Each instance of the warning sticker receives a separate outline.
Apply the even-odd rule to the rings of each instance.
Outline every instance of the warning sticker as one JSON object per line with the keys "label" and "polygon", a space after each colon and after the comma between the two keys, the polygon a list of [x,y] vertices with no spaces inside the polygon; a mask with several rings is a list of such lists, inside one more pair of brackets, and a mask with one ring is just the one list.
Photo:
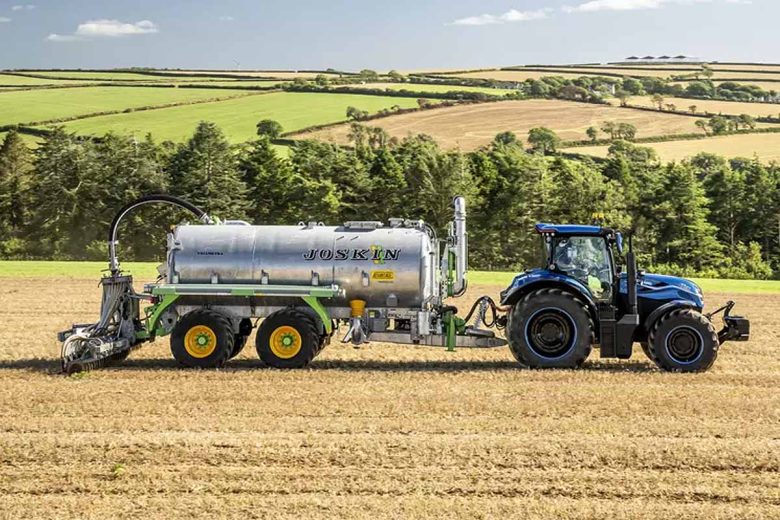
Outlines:
{"label": "warning sticker", "polygon": [[371,272],[371,280],[378,282],[393,282],[395,279],[395,272],[391,270],[375,270]]}

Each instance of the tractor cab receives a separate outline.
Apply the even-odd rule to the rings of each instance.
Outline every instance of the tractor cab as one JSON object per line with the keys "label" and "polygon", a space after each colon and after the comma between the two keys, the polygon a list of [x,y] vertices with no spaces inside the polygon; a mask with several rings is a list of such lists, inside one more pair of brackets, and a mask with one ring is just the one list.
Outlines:
{"label": "tractor cab", "polygon": [[595,301],[606,301],[612,299],[616,288],[616,281],[621,268],[616,264],[613,252],[615,248],[622,254],[622,236],[610,229],[597,226],[537,224],[535,229],[541,236],[543,259],[542,267],[552,272],[575,279],[588,289]]}

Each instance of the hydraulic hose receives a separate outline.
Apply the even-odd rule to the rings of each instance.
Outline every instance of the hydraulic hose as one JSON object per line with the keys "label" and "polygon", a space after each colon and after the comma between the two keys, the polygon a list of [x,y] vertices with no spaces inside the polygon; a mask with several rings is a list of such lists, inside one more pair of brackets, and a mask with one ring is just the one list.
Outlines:
{"label": "hydraulic hose", "polygon": [[112,275],[119,274],[119,263],[116,250],[117,240],[117,233],[120,222],[129,212],[142,205],[153,203],[162,203],[176,206],[189,211],[195,215],[201,222],[210,224],[214,221],[206,212],[187,201],[171,195],[163,194],[153,194],[141,197],[127,204],[120,209],[112,220],[108,233],[109,265]]}

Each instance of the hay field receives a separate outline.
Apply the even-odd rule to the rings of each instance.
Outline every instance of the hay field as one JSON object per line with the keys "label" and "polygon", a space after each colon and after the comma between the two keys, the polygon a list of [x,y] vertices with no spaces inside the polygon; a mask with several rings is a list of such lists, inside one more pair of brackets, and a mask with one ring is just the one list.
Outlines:
{"label": "hay field", "polygon": [[[431,348],[372,344],[357,350],[335,342],[305,371],[282,371],[262,369],[251,346],[221,371],[182,370],[174,367],[165,338],[136,352],[121,366],[71,378],[55,375],[58,350],[52,335],[72,322],[94,320],[100,300],[95,279],[3,278],[0,287],[0,316],[7,334],[0,355],[0,498],[2,518],[190,518],[196,516],[250,518],[389,518],[431,516],[454,518],[539,517],[576,518],[768,518],[780,515],[778,422],[780,375],[778,321],[780,301],[776,295],[709,294],[710,306],[733,296],[752,321],[754,333],[751,343],[725,345],[714,368],[704,375],[661,374],[641,354],[625,362],[601,362],[594,356],[580,371],[532,371],[519,369],[506,349],[445,351]],[[477,285],[458,304],[462,309],[481,293],[496,295],[502,287]]]}
{"label": "hay field", "polygon": [[522,82],[528,79],[538,79],[543,77],[556,76],[560,76],[569,79],[574,79],[583,76],[598,76],[598,72],[577,72],[541,71],[499,70],[494,70],[490,71],[482,71],[448,74],[447,76],[458,78],[490,79],[500,81],[511,81]]}
{"label": "hay field", "polygon": [[[458,147],[464,150],[471,150],[488,143],[500,132],[511,131],[524,140],[531,127],[546,126],[554,130],[563,140],[583,140],[587,138],[585,131],[590,126],[600,127],[604,121],[625,122],[633,124],[637,127],[639,136],[697,132],[695,122],[697,118],[691,117],[620,108],[609,106],[553,100],[522,100],[450,107],[393,116],[370,121],[366,124],[383,128],[393,136],[402,138],[410,134],[424,133],[433,136],[444,149]],[[311,138],[347,144],[349,127],[345,125],[296,136],[300,138]]]}
{"label": "hay field", "polygon": [[[664,97],[664,106],[668,104],[674,104],[678,110],[689,111],[690,106],[696,106],[697,113],[703,113],[707,112],[715,114],[734,115],[746,114],[756,117],[769,116],[778,117],[780,114],[780,104],[772,103],[737,102],[727,101],[697,99],[668,97]],[[652,96],[631,96],[628,100],[629,105],[633,105],[657,108],[656,104],[652,102]],[[611,97],[610,103],[617,106],[621,102],[617,99]]]}
{"label": "hay field", "polygon": [[[719,136],[698,140],[685,140],[640,144],[654,149],[663,161],[672,161],[685,159],[702,152],[711,153],[730,158],[738,157],[749,158],[757,157],[763,162],[780,161],[780,134],[770,134],[756,134]],[[588,146],[567,149],[566,151],[600,157],[606,157],[608,150],[607,146]]]}
{"label": "hay field", "polygon": [[[218,124],[232,143],[244,142],[256,136],[256,125],[259,120],[269,118],[278,121],[286,131],[293,131],[309,126],[346,120],[346,108],[351,105],[371,113],[397,105],[406,108],[417,106],[416,98],[408,98],[344,94],[274,92],[242,97],[224,101],[122,114],[93,117],[70,122],[65,125],[68,130],[87,135],[102,135],[110,131],[141,136],[151,133],[157,141],[167,140],[180,141],[189,137],[200,121],[210,121]],[[248,91],[217,90],[223,93],[240,93]],[[192,89],[196,93],[202,90]]]}
{"label": "hay field", "polygon": [[191,89],[140,87],[81,87],[72,89],[42,89],[7,92],[0,92],[0,125],[44,121],[106,111],[155,105],[241,96],[249,93],[223,89]]}
{"label": "hay field", "polygon": [[376,83],[350,84],[345,86],[354,89],[375,89],[400,90],[407,90],[417,92],[431,92],[435,93],[458,92],[477,92],[495,96],[503,96],[516,91],[512,90],[483,87],[437,84],[411,83],[378,82]]}

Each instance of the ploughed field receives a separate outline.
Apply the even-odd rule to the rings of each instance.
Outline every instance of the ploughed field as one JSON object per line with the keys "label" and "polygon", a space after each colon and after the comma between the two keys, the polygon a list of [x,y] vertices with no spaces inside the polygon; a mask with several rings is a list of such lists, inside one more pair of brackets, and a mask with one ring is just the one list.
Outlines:
{"label": "ploughed field", "polygon": [[[637,137],[699,132],[695,125],[697,118],[663,113],[557,100],[534,100],[504,101],[486,104],[476,104],[456,106],[392,116],[370,121],[365,124],[383,128],[392,136],[403,138],[410,134],[424,133],[430,135],[444,148],[458,147],[464,150],[472,150],[489,143],[499,132],[512,131],[523,140],[529,130],[535,127],[544,126],[553,130],[564,140],[587,140],[586,129],[591,126],[598,128],[606,121],[631,123],[637,127]],[[299,134],[300,138],[312,138],[344,144],[349,142],[349,125],[345,124],[309,133]]]}
{"label": "ploughed field", "polygon": [[[58,350],[53,334],[73,323],[96,319],[100,293],[93,276],[21,278],[18,271],[0,278],[0,317],[6,334],[0,354],[0,518],[233,517],[307,518],[481,517],[652,518],[767,518],[780,516],[780,362],[778,357],[780,300],[776,294],[707,294],[710,308],[730,297],[738,300],[737,310],[751,317],[754,334],[750,343],[726,344],[712,371],[704,374],[671,374],[658,371],[640,354],[625,362],[601,362],[596,355],[579,371],[531,371],[518,368],[507,349],[457,351],[373,343],[356,350],[335,340],[307,370],[286,371],[263,369],[251,345],[222,371],[179,370],[171,359],[167,338],[141,348],[120,366],[69,378],[56,374]],[[463,312],[481,294],[497,295],[502,285],[476,284],[457,304]]]}

